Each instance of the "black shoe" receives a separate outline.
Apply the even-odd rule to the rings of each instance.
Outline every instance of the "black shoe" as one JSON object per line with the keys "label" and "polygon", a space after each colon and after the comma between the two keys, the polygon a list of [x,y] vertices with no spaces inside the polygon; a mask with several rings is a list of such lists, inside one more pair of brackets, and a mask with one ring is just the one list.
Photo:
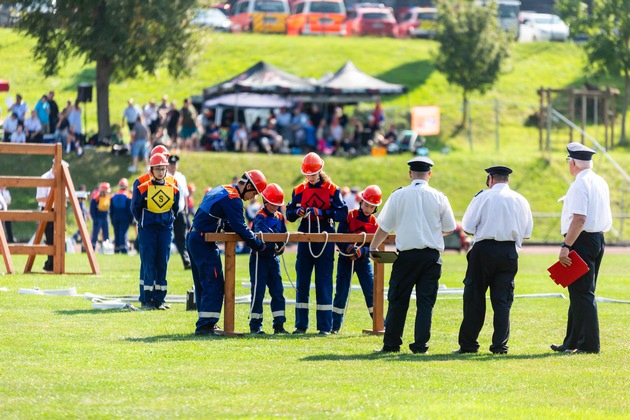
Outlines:
{"label": "black shoe", "polygon": [[156,305],[155,309],[160,310],[165,310],[168,308],[163,304],[161,304],[157,306]]}
{"label": "black shoe", "polygon": [[339,330],[335,329],[332,329],[330,333],[334,335],[338,335],[339,334]]}
{"label": "black shoe", "polygon": [[147,303],[142,303],[141,305],[141,309],[144,311],[152,311],[157,309],[155,306]]}
{"label": "black shoe", "polygon": [[289,333],[283,326],[279,326],[274,328],[274,334],[289,334]]}
{"label": "black shoe", "polygon": [[506,350],[491,350],[491,353],[497,355],[501,355],[506,354],[509,352]]}
{"label": "black shoe", "polygon": [[191,265],[185,265],[184,268],[184,270],[190,270],[192,269]]}
{"label": "black shoe", "polygon": [[564,352],[567,350],[568,350],[566,346],[562,345],[551,344],[550,347],[553,351],[558,352]]}
{"label": "black shoe", "polygon": [[452,354],[471,354],[478,353],[478,350],[466,350],[459,348],[461,349],[454,350],[453,349]]}
{"label": "black shoe", "polygon": [[306,333],[306,330],[297,328],[297,329],[294,330],[292,334],[297,335],[301,335]]}
{"label": "black shoe", "polygon": [[330,331],[327,331],[321,330],[317,333],[322,336],[327,336],[331,334]]}
{"label": "black shoe", "polygon": [[197,328],[194,333],[195,335],[199,335],[206,336],[204,335],[216,336],[221,335],[217,332],[220,331],[216,325],[214,324],[210,324],[199,328]]}
{"label": "black shoe", "polygon": [[428,354],[428,348],[412,348],[410,345],[410,350],[411,350],[413,354]]}
{"label": "black shoe", "polygon": [[259,330],[252,330],[251,329],[250,334],[257,335],[263,335],[267,334],[261,329],[257,329]]}
{"label": "black shoe", "polygon": [[576,354],[598,354],[599,352],[599,350],[585,350],[577,349],[573,352]]}
{"label": "black shoe", "polygon": [[400,348],[398,347],[394,347],[384,346],[381,350],[375,351],[375,353],[382,354],[394,353],[398,353],[400,352]]}

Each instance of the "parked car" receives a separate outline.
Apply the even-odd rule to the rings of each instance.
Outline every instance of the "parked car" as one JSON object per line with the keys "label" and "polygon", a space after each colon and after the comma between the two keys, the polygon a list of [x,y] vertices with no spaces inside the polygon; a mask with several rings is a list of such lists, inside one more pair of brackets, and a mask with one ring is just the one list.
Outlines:
{"label": "parked car", "polygon": [[361,35],[387,36],[394,37],[397,35],[397,25],[392,8],[380,4],[376,6],[366,6],[358,4],[353,10],[348,10],[346,22],[346,36]]}
{"label": "parked car", "polygon": [[292,6],[291,15],[286,19],[287,29],[287,34],[294,35],[298,34],[309,35],[319,34],[328,35],[339,35],[344,36],[346,32],[344,21],[346,17],[346,12],[343,0],[297,0]]}
{"label": "parked car", "polygon": [[418,38],[422,37],[429,38],[433,38],[436,30],[437,10],[436,8],[428,8],[414,7],[402,16],[398,25],[398,37],[407,37]]}
{"label": "parked car", "polygon": [[286,19],[289,15],[289,5],[288,0],[238,0],[230,12],[230,19],[232,22],[232,32],[240,32],[244,31],[264,33],[286,33]]}
{"label": "parked car", "polygon": [[521,30],[525,32],[522,38],[526,38],[531,37],[530,41],[559,41],[564,42],[568,40],[570,31],[568,25],[557,15],[538,13],[521,13],[522,26]]}
{"label": "parked car", "polygon": [[201,9],[197,10],[193,19],[191,20],[191,24],[197,26],[204,28],[210,28],[216,31],[230,32],[231,30],[232,23],[227,15],[221,10],[217,8],[210,8],[206,9]]}

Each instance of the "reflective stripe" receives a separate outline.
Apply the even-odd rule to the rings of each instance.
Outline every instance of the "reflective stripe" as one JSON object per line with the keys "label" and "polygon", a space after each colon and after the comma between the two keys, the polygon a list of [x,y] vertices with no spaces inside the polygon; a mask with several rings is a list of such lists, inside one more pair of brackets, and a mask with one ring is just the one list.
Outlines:
{"label": "reflective stripe", "polygon": [[152,286],[146,286],[146,284],[143,288],[143,290],[148,291],[153,291],[154,289],[154,287]]}
{"label": "reflective stripe", "polygon": [[333,305],[331,304],[329,305],[317,305],[316,308],[319,311],[329,311],[333,310]]}
{"label": "reflective stripe", "polygon": [[139,281],[139,285],[143,286],[144,284],[144,280],[140,279]]}
{"label": "reflective stripe", "polygon": [[332,310],[335,313],[340,314],[344,314],[344,312],[345,308],[341,308],[333,307]]}
{"label": "reflective stripe", "polygon": [[199,319],[200,318],[220,318],[220,312],[198,312]]}
{"label": "reflective stripe", "polygon": [[162,285],[156,284],[155,286],[155,290],[158,290],[167,291],[167,285]]}
{"label": "reflective stripe", "polygon": [[275,317],[273,318],[281,316],[285,316],[285,311],[283,310],[279,311],[272,312],[272,316]]}
{"label": "reflective stripe", "polygon": [[373,313],[373,307],[369,307],[369,309],[368,307],[369,313]]}
{"label": "reflective stripe", "polygon": [[251,319],[261,319],[263,318],[263,314],[261,313],[251,313]]}
{"label": "reflective stripe", "polygon": [[299,303],[297,301],[295,305],[297,309],[308,309],[308,303]]}

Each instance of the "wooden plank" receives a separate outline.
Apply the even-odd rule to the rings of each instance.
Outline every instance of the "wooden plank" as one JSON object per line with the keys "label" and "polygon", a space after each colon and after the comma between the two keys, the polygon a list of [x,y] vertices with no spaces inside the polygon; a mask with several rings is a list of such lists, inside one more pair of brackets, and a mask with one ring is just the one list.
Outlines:
{"label": "wooden plank", "polygon": [[4,230],[4,228],[0,222],[0,251],[2,254],[7,274],[14,274],[14,266],[12,260],[11,255]]}
{"label": "wooden plank", "polygon": [[0,186],[9,187],[25,188],[48,187],[53,187],[55,182],[54,180],[50,179],[44,179],[40,177],[6,176],[0,176]]}
{"label": "wooden plank", "polygon": [[23,221],[40,222],[44,221],[49,222],[54,221],[54,216],[53,212],[48,211],[24,210],[11,210],[2,212],[1,217],[3,221],[18,221],[25,222]]}
{"label": "wooden plank", "polygon": [[63,177],[74,214],[90,265],[92,270],[92,274],[100,275],[100,269],[92,246],[91,239],[88,235],[87,226],[80,208],[79,202],[77,198],[72,178],[71,177],[68,166],[63,165]]}
{"label": "wooden plank", "polygon": [[[382,264],[374,262],[374,273],[373,296],[372,330],[363,330],[363,333],[374,335],[384,335],[384,280],[385,264]],[[384,250],[384,245],[380,245],[378,249],[380,250]]]}
{"label": "wooden plank", "polygon": [[4,143],[0,143],[0,154],[17,154],[40,155],[55,155],[56,148],[57,144],[24,144]]}
{"label": "wooden plank", "polygon": [[[312,233],[290,232],[288,242],[324,242],[325,234],[321,233]],[[243,240],[235,233],[205,233],[205,240],[209,242],[225,242],[227,243],[241,241]],[[349,242],[362,243],[364,238],[363,234],[352,234],[330,233],[328,236],[328,242]],[[259,238],[263,238],[265,242],[285,242],[287,239],[287,234],[273,233],[265,233],[264,235],[260,233],[255,233]],[[383,243],[395,243],[395,235],[389,235]],[[370,243],[375,234],[366,234],[366,244]]]}
{"label": "wooden plank", "polygon": [[50,245],[38,245],[16,244],[9,244],[9,248],[12,254],[19,255],[54,255],[54,246]]}
{"label": "wooden plank", "polygon": [[[39,245],[42,240],[47,222],[45,221],[41,221],[37,228],[33,242],[34,245]],[[55,192],[52,188],[44,207],[44,212],[50,212],[52,209],[54,198]],[[24,273],[28,273],[32,272],[32,268],[35,260],[35,255],[29,255],[25,266]]]}
{"label": "wooden plank", "polygon": [[55,149],[54,162],[53,169],[54,167],[55,192],[55,202],[54,241],[54,245],[55,251],[53,265],[53,272],[56,274],[61,274],[65,272],[65,243],[66,207],[65,186],[63,178],[62,165],[62,157],[61,144],[57,143]]}

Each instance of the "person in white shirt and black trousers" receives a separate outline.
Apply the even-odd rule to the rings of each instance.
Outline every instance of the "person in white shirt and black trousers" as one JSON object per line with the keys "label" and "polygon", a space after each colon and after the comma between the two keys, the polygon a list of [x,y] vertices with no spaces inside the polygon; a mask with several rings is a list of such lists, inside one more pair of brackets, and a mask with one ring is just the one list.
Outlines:
{"label": "person in white shirt and black trousers", "polygon": [[533,218],[528,201],[520,194],[512,190],[508,185],[512,170],[504,166],[495,166],[484,169],[487,173],[486,184],[489,188],[476,194],[465,212],[462,223],[463,230],[474,237],[474,245],[467,255],[468,265],[464,281],[463,310],[463,319],[459,332],[458,340],[460,347],[454,354],[477,353],[479,348],[478,337],[484,323],[486,311],[486,291],[490,288],[490,298],[494,313],[492,343],[489,349],[493,354],[507,354],[510,331],[510,312],[514,297],[514,280],[518,270],[518,253],[521,249],[523,240],[530,238],[533,227]]}
{"label": "person in white shirt and black trousers", "polygon": [[384,346],[380,352],[385,353],[399,352],[412,291],[415,286],[417,311],[415,320],[414,341],[409,346],[412,353],[427,354],[430,335],[433,308],[437,297],[438,285],[442,269],[441,253],[444,249],[443,236],[451,233],[457,228],[450,202],[444,194],[428,185],[433,161],[427,157],[420,156],[408,161],[411,184],[393,192],[385,204],[377,220],[379,225],[370,247],[370,251],[376,251],[390,232],[396,232],[396,247],[398,251],[398,258],[393,264],[388,293],[389,304],[385,323]]}
{"label": "person in white shirt and black trousers", "polygon": [[610,204],[609,188],[605,180],[592,170],[592,156],[597,152],[579,143],[573,142],[567,146],[568,156],[567,161],[571,175],[576,177],[563,200],[561,220],[561,233],[564,237],[559,254],[559,261],[564,266],[570,266],[572,262],[568,255],[572,249],[586,262],[589,271],[569,286],[570,301],[566,335],[562,345],[551,344],[551,349],[558,352],[577,353],[600,353],[599,323],[595,292],[599,269],[604,253],[605,246],[604,233],[612,228],[612,214]]}

